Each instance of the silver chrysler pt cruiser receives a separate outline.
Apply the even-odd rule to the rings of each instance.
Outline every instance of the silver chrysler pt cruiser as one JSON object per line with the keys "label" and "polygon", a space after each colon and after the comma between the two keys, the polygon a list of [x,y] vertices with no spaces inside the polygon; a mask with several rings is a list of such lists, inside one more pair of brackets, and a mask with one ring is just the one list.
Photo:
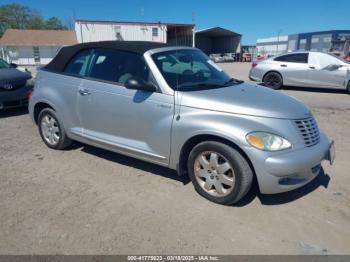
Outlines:
{"label": "silver chrysler pt cruiser", "polygon": [[52,62],[39,71],[29,105],[29,111],[45,144],[52,149],[64,149],[74,140],[120,153],[177,170],[179,175],[188,175],[198,193],[211,201],[222,204],[231,204],[240,200],[249,190],[255,175],[261,193],[266,194],[280,193],[298,188],[309,182],[320,173],[322,160],[328,160],[332,163],[334,159],[334,145],[319,129],[310,111],[302,102],[276,91],[264,87],[248,84],[229,76],[198,49],[186,47],[175,47],[163,44],[146,42],[107,41],[107,42],[86,43],[62,48]]}

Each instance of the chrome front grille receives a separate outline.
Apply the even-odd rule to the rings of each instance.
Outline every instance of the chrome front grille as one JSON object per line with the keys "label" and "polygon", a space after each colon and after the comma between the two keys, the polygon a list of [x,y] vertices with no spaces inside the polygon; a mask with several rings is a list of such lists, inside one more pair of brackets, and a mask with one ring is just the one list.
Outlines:
{"label": "chrome front grille", "polygon": [[300,120],[296,120],[294,121],[303,139],[306,146],[312,146],[318,143],[320,139],[319,129],[315,120],[313,117],[309,118]]}

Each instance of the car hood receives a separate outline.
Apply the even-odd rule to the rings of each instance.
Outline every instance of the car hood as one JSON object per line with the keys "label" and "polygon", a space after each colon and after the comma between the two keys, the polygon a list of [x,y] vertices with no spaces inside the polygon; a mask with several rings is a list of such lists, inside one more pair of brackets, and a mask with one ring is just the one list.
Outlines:
{"label": "car hood", "polygon": [[0,69],[0,84],[6,83],[10,83],[28,80],[29,79],[31,78],[31,75],[27,73],[20,71],[14,68],[3,68],[5,69]]}
{"label": "car hood", "polygon": [[198,91],[184,92],[182,93],[181,104],[185,106],[223,112],[274,118],[287,119],[299,119],[306,118],[311,116],[311,112],[301,101],[277,91],[261,86],[242,83],[242,84],[221,88],[217,88]]}

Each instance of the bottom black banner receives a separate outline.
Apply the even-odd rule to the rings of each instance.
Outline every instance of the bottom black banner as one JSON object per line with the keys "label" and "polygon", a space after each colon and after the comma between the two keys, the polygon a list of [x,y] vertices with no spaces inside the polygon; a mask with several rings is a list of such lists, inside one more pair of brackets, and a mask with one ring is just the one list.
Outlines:
{"label": "bottom black banner", "polygon": [[311,262],[346,262],[350,260],[350,255],[273,255],[0,255],[0,262],[97,262],[142,261],[203,261],[234,262]]}

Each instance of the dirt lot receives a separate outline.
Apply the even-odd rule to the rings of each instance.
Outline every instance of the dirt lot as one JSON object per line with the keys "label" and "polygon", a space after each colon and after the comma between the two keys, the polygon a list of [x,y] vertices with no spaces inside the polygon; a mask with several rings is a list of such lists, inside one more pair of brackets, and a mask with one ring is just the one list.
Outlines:
{"label": "dirt lot", "polygon": [[[324,162],[324,173],[307,186],[294,192],[270,196],[259,195],[256,188],[237,206],[228,207],[214,204],[199,196],[187,179],[180,180],[173,171],[106,151],[78,144],[66,151],[56,151],[48,149],[41,140],[36,129],[25,110],[9,111],[0,115],[0,254],[157,254],[161,253],[186,254],[350,254],[350,103],[350,96],[341,92],[298,90],[281,90],[300,99],[310,106],[321,127],[336,143],[337,162],[331,167]],[[233,64],[221,65],[236,78],[247,79],[249,64]]]}

